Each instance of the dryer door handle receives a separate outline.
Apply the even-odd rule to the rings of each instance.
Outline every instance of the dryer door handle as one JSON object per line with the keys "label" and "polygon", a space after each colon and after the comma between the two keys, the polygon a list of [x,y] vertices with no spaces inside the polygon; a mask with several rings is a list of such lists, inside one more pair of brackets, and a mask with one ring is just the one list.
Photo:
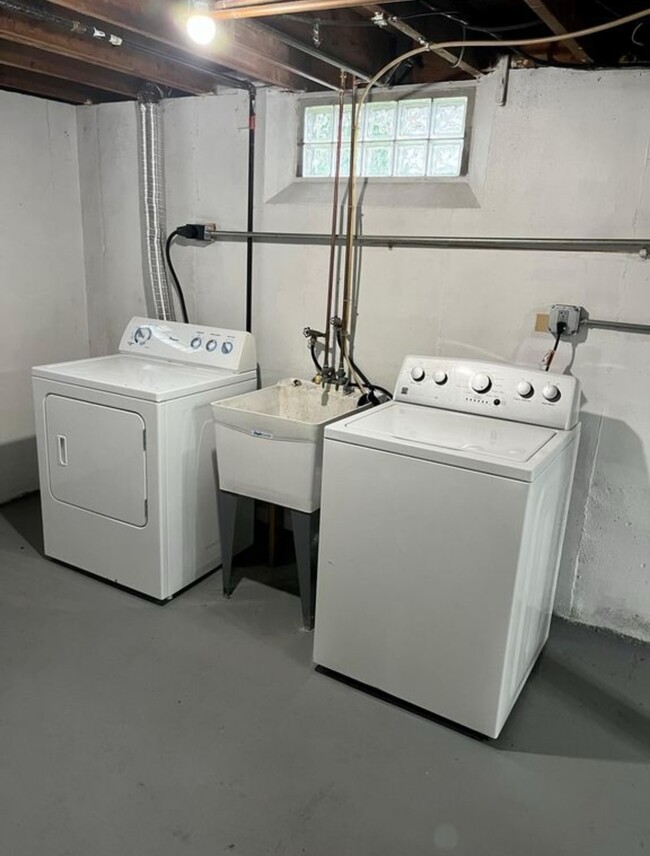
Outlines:
{"label": "dryer door handle", "polygon": [[65,435],[59,434],[57,436],[57,441],[58,461],[59,465],[64,466],[68,466],[68,460],[67,439]]}

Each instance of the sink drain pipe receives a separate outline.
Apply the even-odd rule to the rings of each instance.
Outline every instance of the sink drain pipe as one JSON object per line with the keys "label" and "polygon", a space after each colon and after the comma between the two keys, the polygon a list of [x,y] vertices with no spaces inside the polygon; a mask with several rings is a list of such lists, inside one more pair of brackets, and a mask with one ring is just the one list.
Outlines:
{"label": "sink drain pipe", "polygon": [[161,320],[175,320],[175,313],[165,265],[164,250],[166,235],[166,220],[164,174],[164,159],[161,97],[148,89],[140,97],[137,103],[138,123],[138,145],[141,205],[143,230],[143,246],[145,278],[148,295],[155,317]]}

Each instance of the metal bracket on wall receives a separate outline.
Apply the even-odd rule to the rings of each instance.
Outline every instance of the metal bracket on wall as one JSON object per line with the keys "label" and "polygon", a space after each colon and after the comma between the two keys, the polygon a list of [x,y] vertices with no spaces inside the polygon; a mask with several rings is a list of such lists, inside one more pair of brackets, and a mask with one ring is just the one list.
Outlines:
{"label": "metal bracket on wall", "polygon": [[495,102],[500,106],[506,105],[509,80],[510,64],[510,55],[507,54],[500,57],[495,68],[496,80]]}

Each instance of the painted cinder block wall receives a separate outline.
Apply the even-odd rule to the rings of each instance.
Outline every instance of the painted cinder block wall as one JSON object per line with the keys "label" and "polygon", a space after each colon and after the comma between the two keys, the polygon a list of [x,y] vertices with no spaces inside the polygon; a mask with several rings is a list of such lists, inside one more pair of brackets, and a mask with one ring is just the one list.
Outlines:
{"label": "painted cinder block wall", "polygon": [[70,106],[0,90],[0,503],[38,488],[30,373],[31,365],[87,356],[88,346],[75,109]]}

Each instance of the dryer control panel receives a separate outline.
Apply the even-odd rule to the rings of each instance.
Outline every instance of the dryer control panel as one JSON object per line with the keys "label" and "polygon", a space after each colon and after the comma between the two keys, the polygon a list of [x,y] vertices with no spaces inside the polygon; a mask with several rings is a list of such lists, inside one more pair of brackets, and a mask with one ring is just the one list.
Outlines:
{"label": "dryer control panel", "polygon": [[119,348],[120,353],[167,360],[211,368],[222,368],[237,372],[244,372],[257,368],[255,340],[251,333],[220,328],[138,317],[133,317],[123,333]]}
{"label": "dryer control panel", "polygon": [[579,382],[574,377],[501,363],[461,359],[410,355],[405,358],[399,374],[395,390],[395,400],[433,407],[561,429],[570,429],[577,423],[580,399]]}

